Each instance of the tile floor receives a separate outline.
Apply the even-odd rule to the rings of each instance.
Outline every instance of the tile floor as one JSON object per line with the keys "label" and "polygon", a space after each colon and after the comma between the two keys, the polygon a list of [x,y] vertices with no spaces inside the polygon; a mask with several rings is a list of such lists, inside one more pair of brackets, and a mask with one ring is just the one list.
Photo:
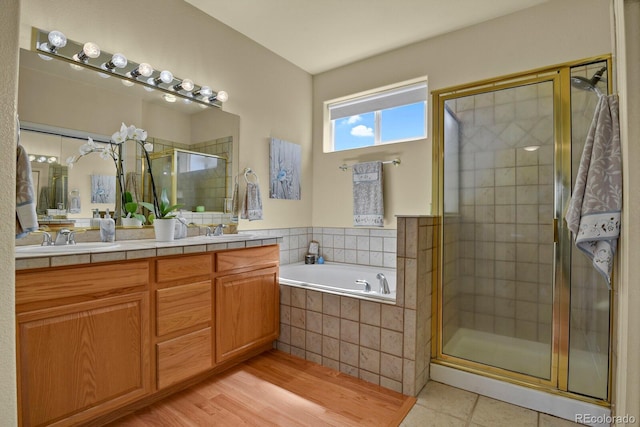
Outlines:
{"label": "tile floor", "polygon": [[493,399],[430,380],[417,397],[417,402],[402,422],[400,427],[481,427],[564,427],[579,426],[579,424]]}

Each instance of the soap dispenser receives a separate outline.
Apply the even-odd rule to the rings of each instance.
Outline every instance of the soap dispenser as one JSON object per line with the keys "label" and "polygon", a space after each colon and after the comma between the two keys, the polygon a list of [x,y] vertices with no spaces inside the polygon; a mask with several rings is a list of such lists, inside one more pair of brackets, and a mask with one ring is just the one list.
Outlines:
{"label": "soap dispenser", "polygon": [[186,221],[182,215],[182,211],[179,211],[176,217],[175,225],[174,236],[175,239],[179,239],[187,237],[187,225]]}
{"label": "soap dispenser", "polygon": [[114,219],[110,216],[108,208],[106,209],[105,216],[100,221],[100,236],[102,242],[111,242],[115,241],[115,223]]}

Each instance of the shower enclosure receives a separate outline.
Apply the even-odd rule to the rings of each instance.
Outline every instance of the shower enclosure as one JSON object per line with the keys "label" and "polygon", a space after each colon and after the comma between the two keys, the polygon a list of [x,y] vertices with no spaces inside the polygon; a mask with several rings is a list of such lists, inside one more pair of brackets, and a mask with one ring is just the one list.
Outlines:
{"label": "shower enclosure", "polygon": [[435,192],[438,196],[438,212],[441,216],[438,280],[435,292],[438,313],[435,329],[434,362],[527,385],[531,385],[581,399],[606,404],[610,397],[610,362],[611,296],[605,281],[597,274],[586,257],[575,248],[563,218],[570,196],[585,140],[599,95],[609,93],[610,57],[599,57],[583,61],[434,92],[433,96],[436,158]]}

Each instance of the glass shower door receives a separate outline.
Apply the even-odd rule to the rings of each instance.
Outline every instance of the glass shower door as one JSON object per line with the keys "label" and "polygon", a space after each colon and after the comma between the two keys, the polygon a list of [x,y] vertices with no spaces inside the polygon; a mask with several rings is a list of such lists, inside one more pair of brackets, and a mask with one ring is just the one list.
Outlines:
{"label": "glass shower door", "polygon": [[444,101],[443,235],[442,308],[442,355],[537,378],[544,382],[552,380],[553,355],[554,249],[554,219],[558,202],[556,198],[554,159],[555,121],[554,87],[557,83],[557,75],[517,84],[498,86],[491,90],[466,96],[453,95]]}

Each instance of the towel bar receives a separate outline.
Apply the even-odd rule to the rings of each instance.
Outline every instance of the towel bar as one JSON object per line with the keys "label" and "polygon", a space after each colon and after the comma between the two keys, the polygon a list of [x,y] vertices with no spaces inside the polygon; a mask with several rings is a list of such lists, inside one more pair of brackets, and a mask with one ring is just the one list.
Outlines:
{"label": "towel bar", "polygon": [[[397,166],[401,164],[401,160],[398,158],[395,159],[386,161],[382,161],[382,164],[392,164],[395,166]],[[343,164],[337,167],[343,171],[347,171],[346,170],[352,167],[352,165]]]}

